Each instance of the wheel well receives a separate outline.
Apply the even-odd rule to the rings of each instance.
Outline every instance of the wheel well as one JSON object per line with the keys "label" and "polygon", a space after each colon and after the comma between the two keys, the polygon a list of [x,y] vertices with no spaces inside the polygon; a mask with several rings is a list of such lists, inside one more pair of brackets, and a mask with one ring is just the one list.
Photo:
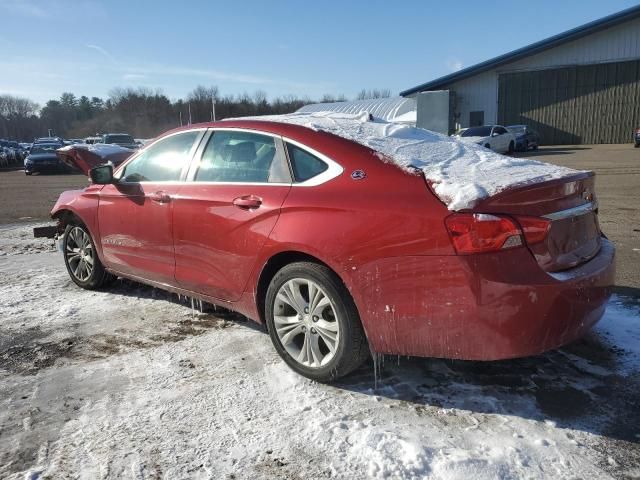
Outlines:
{"label": "wheel well", "polygon": [[264,314],[265,300],[267,290],[272,279],[280,269],[289,264],[296,262],[311,262],[323,265],[333,271],[340,279],[340,276],[329,266],[317,258],[311,255],[296,251],[288,251],[278,253],[269,259],[263,268],[259,278],[256,290],[256,303],[261,322],[266,325]]}
{"label": "wheel well", "polygon": [[66,227],[70,221],[75,220],[81,223],[83,223],[81,219],[75,214],[69,210],[60,210],[51,217],[58,220],[58,232],[63,233]]}

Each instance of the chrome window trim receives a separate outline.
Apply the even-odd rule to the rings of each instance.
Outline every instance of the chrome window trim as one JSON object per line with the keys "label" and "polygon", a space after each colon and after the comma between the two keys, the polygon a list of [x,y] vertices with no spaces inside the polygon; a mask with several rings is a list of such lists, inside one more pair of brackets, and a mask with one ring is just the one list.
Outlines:
{"label": "chrome window trim", "polygon": [[542,217],[553,221],[558,220],[584,215],[595,211],[598,207],[597,201],[593,201],[582,205],[564,210],[551,213]]}
{"label": "chrome window trim", "polygon": [[[192,158],[191,165],[184,183],[191,185],[206,185],[210,186],[219,185],[252,186],[269,186],[280,187],[284,186],[299,187],[306,187],[317,186],[327,182],[335,178],[344,172],[344,168],[335,161],[314,149],[302,143],[284,136],[274,133],[256,129],[228,127],[209,127],[205,136],[200,141],[201,148],[199,150],[198,155]],[[292,183],[245,182],[199,182],[194,179],[199,166],[200,158],[211,136],[218,131],[225,131],[253,133],[272,137],[286,143],[290,143],[308,152],[327,164],[329,168],[320,174],[313,177],[303,182],[295,183],[293,176],[291,163],[286,152],[286,145],[283,144],[291,172],[292,178]]]}
{"label": "chrome window trim", "polygon": [[329,168],[323,172],[303,182],[295,183],[295,178],[292,187],[304,187],[317,186],[325,183],[337,177],[344,172],[344,168],[336,162],[327,156],[304,144],[286,137],[282,137],[285,143],[290,143],[303,150],[305,150],[327,164]]}

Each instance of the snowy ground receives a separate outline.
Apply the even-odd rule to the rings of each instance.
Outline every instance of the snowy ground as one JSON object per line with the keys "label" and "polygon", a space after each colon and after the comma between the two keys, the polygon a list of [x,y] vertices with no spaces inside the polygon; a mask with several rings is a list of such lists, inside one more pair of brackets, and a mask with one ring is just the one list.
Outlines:
{"label": "snowy ground", "polygon": [[485,363],[387,357],[376,389],[371,363],[336,386],[316,384],[293,374],[277,357],[266,334],[252,323],[226,312],[193,313],[189,303],[158,290],[122,281],[104,293],[79,290],[68,278],[59,254],[44,240],[30,239],[30,226],[0,226],[0,478],[277,478],[481,478],[640,478],[640,304],[637,299],[614,297],[604,319],[590,337],[562,350],[539,357],[505,362]]}

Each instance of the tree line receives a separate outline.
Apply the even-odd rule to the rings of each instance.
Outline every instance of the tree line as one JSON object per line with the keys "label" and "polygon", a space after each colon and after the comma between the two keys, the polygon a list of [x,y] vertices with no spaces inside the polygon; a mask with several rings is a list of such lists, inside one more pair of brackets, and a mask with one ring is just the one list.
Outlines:
{"label": "tree line", "polygon": [[[8,95],[0,95],[0,138],[27,141],[50,134],[67,138],[81,138],[104,132],[127,132],[138,138],[152,138],[166,130],[190,123],[211,121],[214,113],[217,121],[227,118],[246,116],[290,113],[307,104],[320,102],[324,103],[348,100],[344,95],[334,96],[328,94],[317,100],[289,95],[268,100],[266,92],[257,91],[251,95],[247,93],[239,95],[221,95],[217,86],[198,86],[184,98],[172,101],[160,91],[146,88],[116,88],[111,91],[108,98],[77,96],[69,92],[63,93],[59,99],[49,100],[42,108],[30,99]],[[392,95],[389,89],[363,90],[357,94],[356,99],[383,98]]]}

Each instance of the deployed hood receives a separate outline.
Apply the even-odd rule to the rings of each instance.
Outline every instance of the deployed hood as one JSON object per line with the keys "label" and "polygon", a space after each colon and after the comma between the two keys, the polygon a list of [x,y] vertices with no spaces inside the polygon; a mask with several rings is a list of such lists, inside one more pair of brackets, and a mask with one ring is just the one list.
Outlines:
{"label": "deployed hood", "polygon": [[110,162],[116,166],[122,163],[134,153],[133,150],[113,144],[76,144],[61,148],[56,151],[57,156],[66,164],[81,171],[87,175],[90,169],[98,165]]}

